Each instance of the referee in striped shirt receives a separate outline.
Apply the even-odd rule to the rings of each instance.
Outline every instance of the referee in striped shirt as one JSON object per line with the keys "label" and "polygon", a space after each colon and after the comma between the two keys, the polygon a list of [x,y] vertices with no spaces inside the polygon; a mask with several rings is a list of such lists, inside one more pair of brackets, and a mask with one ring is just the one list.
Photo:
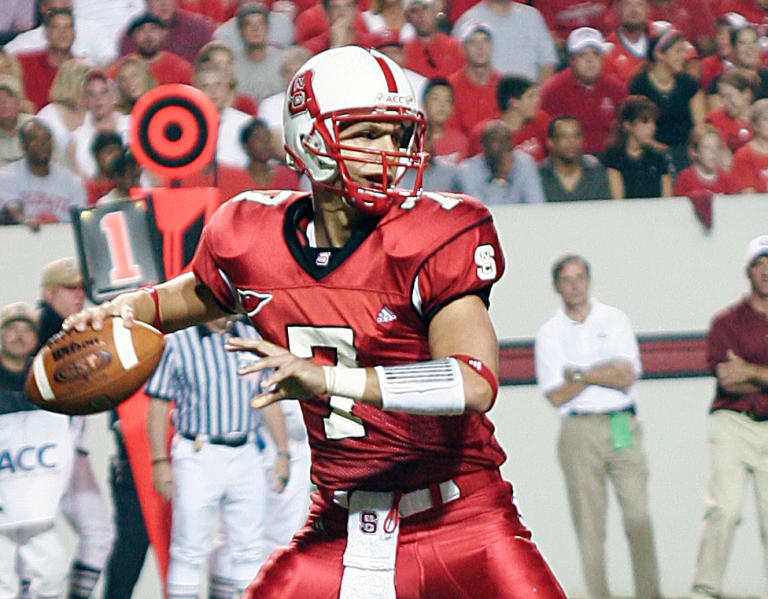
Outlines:
{"label": "referee in striped shirt", "polygon": [[[267,477],[263,465],[256,432],[262,419],[279,450],[273,473],[276,487],[281,491],[288,479],[289,458],[282,410],[277,403],[257,411],[250,408],[250,399],[259,392],[264,375],[253,378],[240,377],[237,373],[242,361],[254,359],[250,354],[226,352],[225,345],[231,327],[234,336],[253,338],[258,336],[254,328],[238,321],[231,325],[224,317],[201,326],[190,327],[166,336],[166,346],[160,363],[147,384],[146,393],[151,397],[147,427],[153,461],[153,482],[156,490],[166,499],[172,499],[172,525],[167,587],[169,599],[192,599],[198,597],[201,584],[200,574],[208,560],[219,514],[227,546],[229,571],[211,572],[211,597],[231,597],[234,589],[240,595],[266,558],[264,526]],[[168,455],[166,439],[169,401],[176,402],[170,419],[176,431]]]}

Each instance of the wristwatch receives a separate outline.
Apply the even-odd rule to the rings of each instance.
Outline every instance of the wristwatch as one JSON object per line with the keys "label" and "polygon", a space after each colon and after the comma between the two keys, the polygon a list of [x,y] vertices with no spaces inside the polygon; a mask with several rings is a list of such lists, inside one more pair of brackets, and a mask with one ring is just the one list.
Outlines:
{"label": "wristwatch", "polygon": [[582,370],[581,369],[577,369],[573,371],[572,370],[571,378],[574,383],[580,383],[584,381],[584,375]]}

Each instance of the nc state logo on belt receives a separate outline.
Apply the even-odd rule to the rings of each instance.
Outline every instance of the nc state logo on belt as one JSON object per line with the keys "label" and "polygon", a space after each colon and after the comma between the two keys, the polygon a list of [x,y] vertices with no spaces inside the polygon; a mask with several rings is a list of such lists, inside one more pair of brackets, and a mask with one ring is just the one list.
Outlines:
{"label": "nc state logo on belt", "polygon": [[362,511],[360,521],[360,528],[363,533],[370,534],[375,534],[377,531],[377,513],[372,511]]}

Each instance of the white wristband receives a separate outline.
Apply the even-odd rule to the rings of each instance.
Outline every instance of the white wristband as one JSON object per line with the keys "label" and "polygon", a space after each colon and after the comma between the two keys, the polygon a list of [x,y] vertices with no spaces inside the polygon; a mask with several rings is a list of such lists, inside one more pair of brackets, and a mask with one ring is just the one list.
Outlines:
{"label": "white wristband", "polygon": [[413,363],[397,366],[376,366],[383,410],[388,411],[399,411],[415,414],[438,415],[460,415],[466,410],[466,402],[461,371],[456,358],[450,357],[437,360]]}
{"label": "white wristband", "polygon": [[330,396],[340,396],[350,398],[356,400],[362,400],[365,389],[367,376],[365,368],[352,368],[341,366],[326,366],[323,366],[326,386],[326,394]]}

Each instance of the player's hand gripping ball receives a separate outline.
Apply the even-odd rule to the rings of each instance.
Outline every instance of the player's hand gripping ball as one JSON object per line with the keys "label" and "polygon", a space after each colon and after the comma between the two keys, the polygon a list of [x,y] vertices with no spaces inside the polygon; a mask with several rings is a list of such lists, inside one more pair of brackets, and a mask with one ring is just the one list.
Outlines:
{"label": "player's hand gripping ball", "polygon": [[83,331],[73,330],[56,334],[35,356],[25,383],[25,394],[30,401],[45,410],[74,415],[91,414],[111,409],[135,393],[153,372],[161,358],[164,345],[164,337],[159,331],[144,323],[137,322],[130,328],[124,327],[122,318],[110,317],[104,320],[103,326],[99,331],[89,327]]}

